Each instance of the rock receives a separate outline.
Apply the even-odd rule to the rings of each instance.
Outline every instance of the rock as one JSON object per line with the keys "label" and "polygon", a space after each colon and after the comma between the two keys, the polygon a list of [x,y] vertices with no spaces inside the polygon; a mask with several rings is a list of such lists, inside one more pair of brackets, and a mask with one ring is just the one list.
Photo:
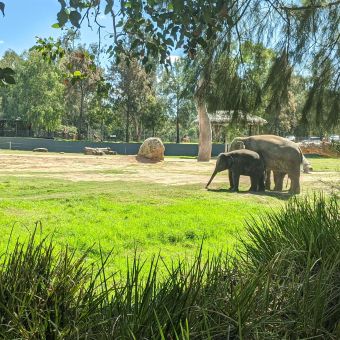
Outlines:
{"label": "rock", "polygon": [[105,148],[99,148],[85,147],[84,150],[84,154],[87,155],[102,155],[106,154],[108,155],[113,154],[117,154],[116,152],[111,150],[109,147]]}
{"label": "rock", "polygon": [[48,149],[46,148],[37,148],[33,149],[33,152],[48,152]]}
{"label": "rock", "polygon": [[160,161],[164,160],[164,154],[165,148],[162,142],[159,138],[152,137],[147,139],[146,139],[142,145],[141,146],[138,153],[138,157],[143,157],[153,161]]}

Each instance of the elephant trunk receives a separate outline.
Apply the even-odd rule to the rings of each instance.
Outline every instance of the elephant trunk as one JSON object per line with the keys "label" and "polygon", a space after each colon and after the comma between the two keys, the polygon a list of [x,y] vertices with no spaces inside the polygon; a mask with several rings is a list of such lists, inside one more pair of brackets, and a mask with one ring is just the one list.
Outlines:
{"label": "elephant trunk", "polygon": [[218,172],[218,171],[215,170],[212,175],[206,186],[207,189],[208,187],[212,181],[214,177],[215,177]]}

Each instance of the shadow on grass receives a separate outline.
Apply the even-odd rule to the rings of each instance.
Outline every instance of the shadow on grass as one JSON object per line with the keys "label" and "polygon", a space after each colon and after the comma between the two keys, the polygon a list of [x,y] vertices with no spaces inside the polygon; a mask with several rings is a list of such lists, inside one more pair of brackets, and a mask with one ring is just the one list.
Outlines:
{"label": "shadow on grass", "polygon": [[223,188],[217,189],[209,189],[208,187],[207,191],[220,193],[221,192],[242,194],[251,194],[261,196],[266,196],[273,197],[277,198],[281,200],[287,200],[293,196],[293,195],[288,192],[289,191],[283,192],[273,191],[257,192],[247,191],[249,190],[243,191],[233,192],[228,189]]}

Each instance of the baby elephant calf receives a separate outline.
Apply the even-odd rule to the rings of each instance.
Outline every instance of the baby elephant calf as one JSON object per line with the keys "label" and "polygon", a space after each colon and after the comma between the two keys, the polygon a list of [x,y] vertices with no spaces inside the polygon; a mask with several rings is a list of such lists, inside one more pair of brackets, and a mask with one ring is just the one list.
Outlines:
{"label": "baby elephant calf", "polygon": [[243,149],[237,150],[226,153],[221,153],[218,157],[216,163],[215,169],[209,181],[206,186],[207,189],[216,174],[224,170],[229,169],[229,173],[230,191],[238,191],[239,181],[240,175],[250,176],[251,184],[250,191],[265,191],[265,185],[264,183],[265,179],[265,165],[263,160],[258,153],[250,150]]}

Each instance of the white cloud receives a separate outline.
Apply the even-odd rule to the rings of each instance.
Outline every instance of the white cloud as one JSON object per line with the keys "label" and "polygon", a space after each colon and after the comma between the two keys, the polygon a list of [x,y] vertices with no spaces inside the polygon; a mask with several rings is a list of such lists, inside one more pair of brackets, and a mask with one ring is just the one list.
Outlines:
{"label": "white cloud", "polygon": [[0,44],[4,44],[5,42],[6,41],[0,40]]}

